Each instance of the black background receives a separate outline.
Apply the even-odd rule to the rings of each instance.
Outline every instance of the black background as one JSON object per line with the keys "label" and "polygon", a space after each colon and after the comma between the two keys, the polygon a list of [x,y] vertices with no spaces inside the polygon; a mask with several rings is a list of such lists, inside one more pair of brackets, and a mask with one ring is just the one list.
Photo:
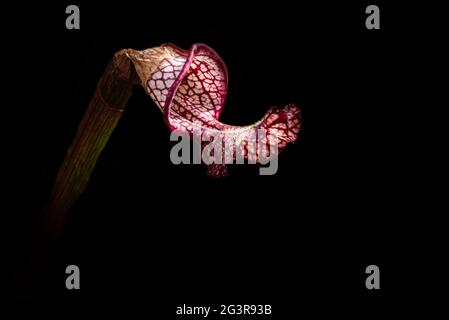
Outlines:
{"label": "black background", "polygon": [[[401,10],[380,2],[381,30],[365,29],[365,8],[369,3],[308,3],[230,4],[210,2],[158,3],[121,3],[96,5],[78,1],[81,13],[81,30],[65,29],[66,3],[30,6],[22,16],[34,26],[19,41],[26,73],[18,75],[16,83],[29,83],[26,93],[14,93],[19,104],[26,105],[28,134],[21,142],[27,152],[23,174],[16,187],[21,190],[14,211],[8,272],[17,278],[29,252],[37,223],[47,200],[55,177],[97,83],[113,54],[123,48],[146,49],[168,41],[186,49],[196,42],[202,42],[215,49],[227,65],[229,76],[229,96],[220,120],[228,124],[245,125],[259,120],[270,106],[297,102],[303,114],[303,123],[297,144],[288,147],[280,156],[278,173],[273,176],[259,176],[257,166],[231,166],[229,177],[217,181],[205,176],[205,166],[172,166],[169,157],[171,142],[160,111],[141,88],[136,88],[123,116],[98,162],[88,187],[70,213],[58,255],[50,262],[51,274],[41,289],[19,289],[11,280],[10,290],[19,301],[36,301],[67,306],[97,305],[100,311],[122,309],[152,317],[175,318],[175,307],[184,304],[207,305],[232,304],[273,304],[273,318],[297,316],[307,311],[318,316],[340,314],[359,317],[382,314],[406,291],[408,276],[405,269],[411,261],[407,224],[413,180],[406,154],[409,106],[404,103],[404,87],[410,72],[407,56],[410,31],[397,20]],[[65,267],[74,263],[81,268],[81,291],[65,290]],[[365,267],[371,264],[379,265],[381,272],[381,291],[368,291],[365,287]],[[13,31],[18,21],[9,25]]]}

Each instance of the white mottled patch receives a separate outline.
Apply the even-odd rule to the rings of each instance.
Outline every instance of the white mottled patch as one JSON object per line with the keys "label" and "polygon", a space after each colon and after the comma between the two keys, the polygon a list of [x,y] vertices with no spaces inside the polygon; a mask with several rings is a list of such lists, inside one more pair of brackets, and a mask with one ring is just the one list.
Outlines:
{"label": "white mottled patch", "polygon": [[203,94],[202,96],[201,94],[201,101],[204,103],[210,104],[208,103],[210,103],[210,99],[208,95],[207,94]]}
{"label": "white mottled patch", "polygon": [[174,82],[174,79],[170,79],[166,81],[166,84],[168,88],[170,88]]}
{"label": "white mottled patch", "polygon": [[158,71],[159,72],[154,73],[152,77],[154,79],[161,79],[162,77],[162,72]]}
{"label": "white mottled patch", "polygon": [[164,89],[165,87],[164,82],[161,80],[157,80],[156,83],[156,87],[159,89]]}
{"label": "white mottled patch", "polygon": [[165,73],[164,76],[164,80],[169,79],[174,79],[175,77],[174,73]]}

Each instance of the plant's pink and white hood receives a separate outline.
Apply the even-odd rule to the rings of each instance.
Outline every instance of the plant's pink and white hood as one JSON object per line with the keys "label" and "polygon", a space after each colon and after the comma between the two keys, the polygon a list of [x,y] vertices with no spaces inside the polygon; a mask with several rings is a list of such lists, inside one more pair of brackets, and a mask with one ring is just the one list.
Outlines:
{"label": "plant's pink and white hood", "polygon": [[[143,87],[163,113],[166,124],[170,130],[177,130],[191,134],[203,133],[219,135],[226,146],[228,141],[239,141],[247,145],[252,132],[256,129],[262,129],[266,131],[266,137],[264,143],[271,145],[276,144],[279,151],[283,149],[289,143],[295,142],[300,128],[301,118],[299,109],[296,105],[290,104],[283,108],[271,107],[260,121],[248,126],[235,126],[224,124],[218,120],[225,104],[228,86],[228,77],[225,64],[214,50],[203,44],[195,44],[188,50],[183,50],[172,44],[165,44],[161,46],[141,51],[127,50],[128,57],[132,60]],[[241,151],[246,158],[258,162],[259,158],[258,152],[253,152],[244,146]],[[222,175],[224,170],[222,166],[212,168],[211,175]]]}

